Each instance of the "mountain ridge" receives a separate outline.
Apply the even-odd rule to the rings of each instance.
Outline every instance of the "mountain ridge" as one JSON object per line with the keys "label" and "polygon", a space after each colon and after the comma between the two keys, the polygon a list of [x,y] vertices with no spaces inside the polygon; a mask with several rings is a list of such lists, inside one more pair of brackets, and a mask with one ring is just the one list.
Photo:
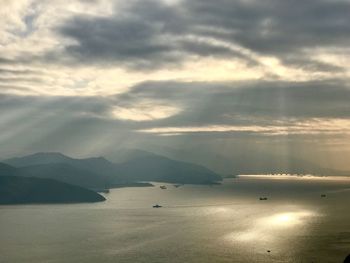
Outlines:
{"label": "mountain ridge", "polygon": [[[130,160],[120,163],[113,163],[103,157],[92,157],[79,159],[73,158],[57,152],[40,152],[29,155],[4,160],[3,162],[13,166],[20,170],[20,175],[25,177],[34,176],[45,178],[51,178],[78,185],[91,188],[100,188],[109,187],[114,185],[127,184],[142,181],[160,181],[172,183],[185,183],[200,184],[213,183],[222,180],[221,176],[203,166],[186,162],[173,160],[167,157],[139,150]],[[90,177],[90,181],[83,180]],[[62,173],[61,177],[59,172]]]}

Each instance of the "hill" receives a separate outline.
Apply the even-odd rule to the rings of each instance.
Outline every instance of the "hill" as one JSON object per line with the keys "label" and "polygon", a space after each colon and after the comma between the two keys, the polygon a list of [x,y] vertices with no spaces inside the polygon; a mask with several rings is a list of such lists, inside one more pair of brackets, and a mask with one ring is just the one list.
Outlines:
{"label": "hill", "polygon": [[2,161],[18,168],[20,176],[32,177],[49,178],[90,188],[104,188],[131,184],[140,181],[158,181],[174,183],[206,184],[221,181],[221,176],[204,167],[199,165],[173,160],[162,156],[147,152],[141,151],[128,152],[123,163],[113,163],[102,157],[81,159],[77,159],[66,156],[60,153],[38,153],[18,158],[7,159]]}
{"label": "hill", "polygon": [[29,155],[5,160],[2,162],[16,167],[18,172],[17,175],[27,177],[49,178],[84,187],[96,189],[102,189],[107,187],[116,181],[120,182],[116,173],[115,165],[102,157],[79,159],[69,157],[60,153],[52,152],[42,152]]}
{"label": "hill", "polygon": [[102,157],[85,158],[83,159],[72,158],[57,152],[41,152],[21,157],[17,157],[5,160],[2,161],[2,162],[17,168],[25,167],[30,166],[50,164],[68,164],[72,167],[82,170],[89,171],[95,173],[102,174],[106,176],[116,176],[115,171],[114,164]]}
{"label": "hill", "polygon": [[112,154],[111,154],[110,158],[116,163],[123,163],[131,160],[144,158],[145,157],[153,157],[162,156],[159,154],[153,153],[148,151],[137,149],[131,149],[125,148],[127,149],[120,149]]}
{"label": "hill", "polygon": [[194,184],[210,184],[223,180],[220,176],[212,171],[202,166],[190,163],[173,160],[159,155],[152,154],[150,155],[132,159],[118,165],[119,174],[123,177],[130,179],[128,180],[147,181],[153,181],[173,183]]}
{"label": "hill", "polygon": [[39,152],[41,153],[37,153],[21,157],[17,157],[9,159],[3,160],[2,162],[12,166],[15,167],[23,167],[27,166],[43,164],[62,163],[70,163],[73,159],[60,153],[54,152]]}
{"label": "hill", "polygon": [[35,178],[29,178],[13,176],[0,176],[0,204],[22,204],[67,203],[96,202],[100,202],[105,200],[105,198],[93,191],[76,186],[49,179]]}
{"label": "hill", "polygon": [[273,153],[267,152],[262,149],[253,151],[245,149],[244,151],[233,151],[229,156],[222,153],[214,153],[209,151],[205,148],[198,148],[189,150],[183,149],[180,150],[168,147],[158,149],[157,153],[168,157],[175,160],[185,161],[205,166],[214,171],[221,174],[269,174],[273,173],[276,174],[280,173],[289,174],[304,174],[325,175],[330,176],[334,175],[339,176],[346,176],[350,175],[350,171],[344,171],[335,169],[331,169],[327,167],[318,165],[301,158],[289,156],[287,157],[278,153]]}
{"label": "hill", "polygon": [[17,175],[25,177],[29,177],[48,178],[64,182],[70,184],[76,185],[87,188],[96,189],[94,188],[103,189],[110,184],[111,179],[103,174],[96,174],[89,170],[77,168],[70,164],[66,163],[52,163],[50,164],[40,164],[17,168]]}
{"label": "hill", "polygon": [[16,175],[17,171],[16,168],[13,167],[4,163],[0,163],[0,176],[12,176]]}

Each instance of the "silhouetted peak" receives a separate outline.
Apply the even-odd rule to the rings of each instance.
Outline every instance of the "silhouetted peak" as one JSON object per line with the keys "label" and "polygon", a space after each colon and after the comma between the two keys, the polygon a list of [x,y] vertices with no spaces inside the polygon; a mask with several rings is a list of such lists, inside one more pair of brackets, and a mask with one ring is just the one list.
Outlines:
{"label": "silhouetted peak", "polygon": [[11,165],[15,167],[21,167],[30,165],[34,165],[52,163],[66,162],[70,160],[72,160],[73,159],[61,153],[57,152],[39,152],[29,155],[9,159],[2,161],[5,163]]}
{"label": "silhouetted peak", "polygon": [[71,157],[65,155],[59,152],[37,152],[39,153],[35,153],[29,156],[35,157],[46,158],[59,158],[70,159]]}

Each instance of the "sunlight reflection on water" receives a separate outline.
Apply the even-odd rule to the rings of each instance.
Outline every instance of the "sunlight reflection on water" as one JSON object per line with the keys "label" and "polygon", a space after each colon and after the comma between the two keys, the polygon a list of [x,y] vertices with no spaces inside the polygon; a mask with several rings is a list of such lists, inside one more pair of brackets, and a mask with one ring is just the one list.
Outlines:
{"label": "sunlight reflection on water", "polygon": [[301,224],[306,223],[307,220],[311,217],[316,215],[316,214],[310,211],[301,211],[299,212],[291,212],[276,214],[270,217],[264,218],[260,222],[262,226],[267,225],[274,227],[290,227]]}
{"label": "sunlight reflection on water", "polygon": [[244,242],[257,241],[257,239],[261,241],[271,241],[280,236],[285,232],[292,230],[296,227],[300,227],[305,224],[313,217],[318,216],[318,214],[312,211],[295,211],[291,212],[277,213],[270,216],[259,218],[255,220],[249,228],[244,231],[240,232],[234,232],[229,234],[224,237],[226,240],[240,242]]}

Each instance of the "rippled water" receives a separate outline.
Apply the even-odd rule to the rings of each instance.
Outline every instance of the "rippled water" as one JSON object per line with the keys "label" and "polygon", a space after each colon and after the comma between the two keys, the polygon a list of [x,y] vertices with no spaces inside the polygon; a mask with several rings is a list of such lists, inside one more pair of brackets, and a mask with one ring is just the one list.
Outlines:
{"label": "rippled water", "polygon": [[[176,188],[171,185],[165,191],[158,187],[150,188],[129,188],[112,190],[106,202],[97,204],[0,206],[0,262],[116,262],[120,263],[151,262],[306,262],[341,262],[350,251],[350,180],[342,179],[335,180],[315,179],[282,179],[243,177],[227,180],[222,186],[184,186]],[[156,202],[164,206],[158,209],[151,208]],[[260,202],[259,197],[267,196],[268,200]],[[321,194],[327,194],[327,198],[320,198]]]}

